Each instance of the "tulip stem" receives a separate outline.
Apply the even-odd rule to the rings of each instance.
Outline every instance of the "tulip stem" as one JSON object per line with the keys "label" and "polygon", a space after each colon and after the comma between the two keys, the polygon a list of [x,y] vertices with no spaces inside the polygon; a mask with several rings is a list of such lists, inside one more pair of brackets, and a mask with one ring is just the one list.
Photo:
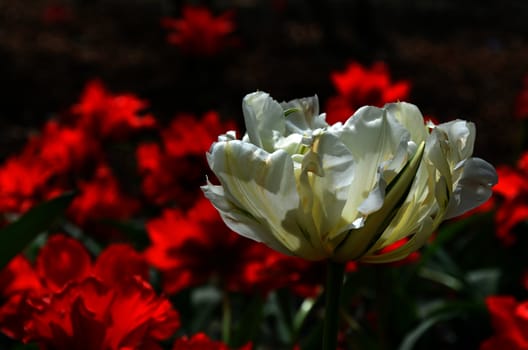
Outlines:
{"label": "tulip stem", "polygon": [[325,302],[325,317],[323,321],[323,343],[322,350],[335,350],[337,347],[337,343],[339,319],[340,295],[343,283],[345,264],[334,262],[329,259],[327,267],[327,273],[325,291],[326,295]]}
{"label": "tulip stem", "polygon": [[231,324],[232,320],[231,305],[228,293],[227,291],[224,291],[222,302],[222,307],[223,311],[222,316],[222,339],[224,343],[229,344],[231,340]]}

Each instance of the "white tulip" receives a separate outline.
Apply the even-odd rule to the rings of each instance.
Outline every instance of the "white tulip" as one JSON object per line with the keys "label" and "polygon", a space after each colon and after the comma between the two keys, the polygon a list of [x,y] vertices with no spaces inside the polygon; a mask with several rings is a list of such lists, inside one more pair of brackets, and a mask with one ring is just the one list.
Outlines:
{"label": "white tulip", "polygon": [[[387,262],[402,259],[423,245],[442,220],[459,215],[485,202],[491,196],[491,187],[498,181],[495,169],[483,159],[471,158],[475,136],[474,124],[461,120],[427,127],[417,106],[403,102],[388,104],[384,108],[362,107],[343,124],[328,125],[319,110],[317,97],[303,98],[280,104],[263,92],[255,92],[243,98],[243,111],[247,132],[240,141],[232,131],[220,136],[207,154],[208,163],[221,185],[215,185],[208,181],[202,188],[207,198],[212,202],[229,228],[243,236],[265,244],[278,251],[311,260],[331,259],[340,262],[355,260],[371,262]],[[381,249],[404,238],[409,238],[405,244],[385,254],[379,254]]]}

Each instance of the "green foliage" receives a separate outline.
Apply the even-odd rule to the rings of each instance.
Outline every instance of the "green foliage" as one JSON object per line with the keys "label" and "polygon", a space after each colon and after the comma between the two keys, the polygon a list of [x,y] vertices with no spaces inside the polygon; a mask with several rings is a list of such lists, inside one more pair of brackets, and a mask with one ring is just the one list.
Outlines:
{"label": "green foliage", "polygon": [[6,266],[10,260],[23,250],[39,234],[50,228],[62,215],[68,207],[74,197],[74,193],[67,193],[36,206],[7,226],[0,230],[0,269]]}

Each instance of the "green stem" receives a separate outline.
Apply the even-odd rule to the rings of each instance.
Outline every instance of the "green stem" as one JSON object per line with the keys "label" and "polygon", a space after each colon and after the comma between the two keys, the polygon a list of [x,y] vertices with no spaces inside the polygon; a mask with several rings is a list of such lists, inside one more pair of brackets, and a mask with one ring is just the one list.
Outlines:
{"label": "green stem", "polygon": [[323,350],[335,350],[337,347],[337,342],[339,318],[340,294],[343,283],[345,264],[341,263],[337,263],[330,260],[329,259],[327,267],[327,273],[325,291],[326,295],[325,308],[325,314],[323,330]]}
{"label": "green stem", "polygon": [[232,320],[231,307],[230,299],[227,291],[224,291],[222,303],[222,339],[224,343],[228,344],[230,343],[231,327]]}

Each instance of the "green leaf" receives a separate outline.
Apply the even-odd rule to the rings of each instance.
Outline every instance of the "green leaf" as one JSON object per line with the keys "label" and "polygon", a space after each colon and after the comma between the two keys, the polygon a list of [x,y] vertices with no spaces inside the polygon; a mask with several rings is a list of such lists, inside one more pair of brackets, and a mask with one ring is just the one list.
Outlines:
{"label": "green leaf", "polygon": [[473,295],[477,298],[483,298],[489,295],[496,294],[498,290],[498,286],[501,275],[499,269],[495,268],[485,269],[473,270],[468,272],[466,278],[471,289]]}
{"label": "green leaf", "polygon": [[294,317],[293,323],[295,338],[296,339],[300,333],[301,329],[307,318],[310,313],[313,309],[319,299],[320,298],[305,298]]}
{"label": "green leaf", "polygon": [[39,348],[37,344],[35,343],[32,343],[28,344],[18,344],[13,347],[12,350],[38,350]]}
{"label": "green leaf", "polygon": [[293,313],[294,313],[293,306],[293,296],[288,289],[279,289],[272,293],[268,299],[264,312],[266,318],[266,313],[271,313],[276,320],[277,336],[282,343],[288,344],[292,342],[294,336]]}
{"label": "green leaf", "polygon": [[233,347],[240,347],[254,339],[258,332],[262,319],[263,313],[263,309],[265,301],[261,295],[255,295],[247,306],[233,333],[233,339],[230,345]]}
{"label": "green leaf", "polygon": [[191,295],[192,311],[193,309],[192,317],[189,327],[192,334],[207,330],[207,325],[210,323],[222,300],[222,294],[218,289],[211,285],[207,285],[202,287],[195,287]]}
{"label": "green leaf", "polygon": [[40,204],[36,206],[12,223],[0,230],[0,269],[6,266],[10,260],[25,248],[38,234],[46,230],[56,222],[68,207],[75,195],[74,193],[67,193],[60,196]]}
{"label": "green leaf", "polygon": [[449,274],[439,270],[432,269],[426,268],[422,268],[419,273],[419,276],[425,279],[435,282],[455,291],[460,292],[464,289],[465,285],[463,281]]}
{"label": "green leaf", "polygon": [[420,323],[416,328],[406,335],[398,350],[412,350],[419,339],[433,326],[438,322],[442,321],[456,317],[460,313],[455,311],[456,312],[451,312],[437,315],[429,318]]}
{"label": "green leaf", "polygon": [[417,274],[423,266],[427,265],[432,258],[438,255],[443,246],[454,238],[467,228],[468,224],[472,222],[471,218],[462,220],[447,222],[439,229],[438,234],[434,241],[430,244],[425,246],[422,252],[421,257],[417,264],[413,264],[414,268],[409,270],[402,278],[403,284],[408,284],[413,276]]}
{"label": "green leaf", "polygon": [[487,310],[486,307],[482,301],[446,301],[442,299],[437,299],[424,304],[420,307],[421,311],[420,313],[424,315],[423,320],[420,324],[407,334],[401,344],[398,350],[409,350],[413,349],[418,340],[433,326],[438,323],[444,321],[458,317],[466,317],[471,316],[470,319],[478,319],[481,314],[487,314]]}

